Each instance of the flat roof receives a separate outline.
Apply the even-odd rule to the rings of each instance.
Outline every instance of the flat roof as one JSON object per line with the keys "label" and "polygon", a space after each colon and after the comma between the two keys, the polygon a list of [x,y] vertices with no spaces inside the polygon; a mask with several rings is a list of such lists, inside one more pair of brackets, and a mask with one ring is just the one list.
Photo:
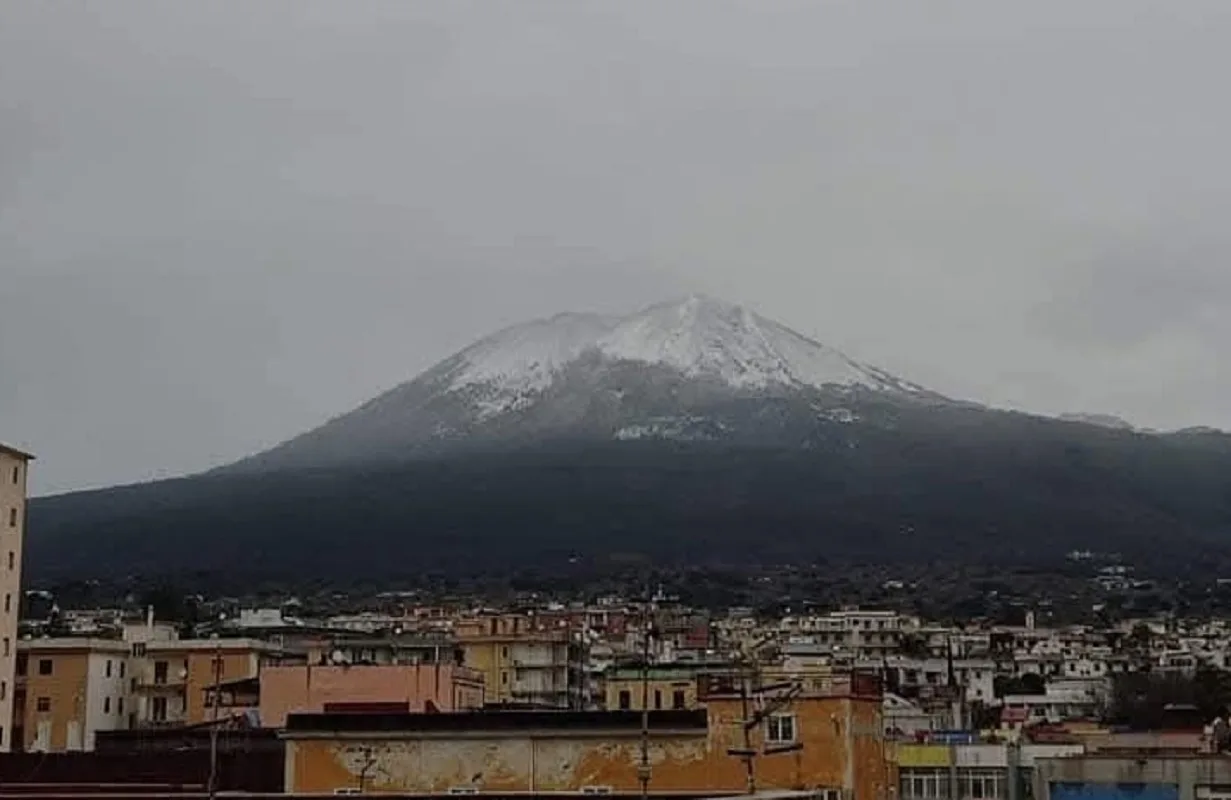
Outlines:
{"label": "flat roof", "polygon": [[16,448],[0,442],[0,454],[4,454],[19,458],[27,461],[36,459],[34,455]]}
{"label": "flat roof", "polygon": [[[642,715],[641,711],[482,710],[478,711],[445,713],[293,713],[288,716],[284,732],[288,737],[336,734],[397,734],[412,733],[435,734],[464,734],[529,731],[558,731],[562,733],[619,732],[633,734],[641,731]],[[647,715],[649,731],[685,731],[703,733],[708,730],[706,710],[651,710]]]}
{"label": "flat roof", "polygon": [[113,653],[128,653],[131,649],[131,645],[121,640],[109,639],[94,637],[51,637],[41,638],[18,639],[17,648],[19,652],[37,653],[57,651]]}

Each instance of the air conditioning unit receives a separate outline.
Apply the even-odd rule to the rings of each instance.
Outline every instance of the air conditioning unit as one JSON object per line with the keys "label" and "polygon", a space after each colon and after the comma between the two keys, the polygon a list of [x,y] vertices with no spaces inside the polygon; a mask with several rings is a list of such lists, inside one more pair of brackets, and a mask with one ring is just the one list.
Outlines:
{"label": "air conditioning unit", "polygon": [[478,789],[475,787],[452,787],[446,792],[450,795],[474,795],[478,794]]}

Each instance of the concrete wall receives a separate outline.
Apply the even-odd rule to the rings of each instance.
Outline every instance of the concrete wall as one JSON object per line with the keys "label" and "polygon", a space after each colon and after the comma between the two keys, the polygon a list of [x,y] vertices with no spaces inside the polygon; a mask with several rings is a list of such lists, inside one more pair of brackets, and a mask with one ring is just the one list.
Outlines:
{"label": "concrete wall", "polygon": [[[635,792],[639,787],[640,731],[568,730],[564,731],[470,732],[445,734],[387,733],[288,740],[287,752],[288,791],[328,793],[341,788],[358,788],[361,778],[369,791],[413,793],[445,792],[452,788],[473,786],[484,792],[577,792],[588,786],[606,786],[615,791]],[[793,705],[801,751],[757,757],[755,768],[758,789],[849,788],[855,800],[883,799],[893,778],[884,756],[880,734],[880,700],[824,699],[799,699]],[[747,786],[744,762],[728,753],[730,747],[743,747],[740,703],[736,700],[710,700],[708,731],[659,733],[650,738],[651,792],[740,792]],[[763,748],[763,730],[753,730],[753,747]]]}
{"label": "concrete wall", "polygon": [[1036,800],[1080,800],[1084,798],[1116,800],[1152,800],[1161,793],[1170,793],[1172,800],[1196,800],[1199,787],[1231,787],[1231,758],[1206,756],[1168,757],[1143,752],[1140,757],[1106,757],[1102,756],[1054,759],[1041,759],[1036,762],[1035,793]]}
{"label": "concrete wall", "polygon": [[321,713],[329,703],[406,703],[411,712],[425,711],[429,701],[440,711],[454,711],[482,707],[483,690],[477,674],[446,664],[421,664],[417,665],[356,665],[352,666],[306,665],[265,667],[260,674],[260,718],[263,726],[281,728],[290,713]]}
{"label": "concrete wall", "polygon": [[27,459],[0,447],[0,753],[12,750],[13,697],[16,692],[15,664],[18,633],[18,619],[21,591],[21,567],[26,519]]}

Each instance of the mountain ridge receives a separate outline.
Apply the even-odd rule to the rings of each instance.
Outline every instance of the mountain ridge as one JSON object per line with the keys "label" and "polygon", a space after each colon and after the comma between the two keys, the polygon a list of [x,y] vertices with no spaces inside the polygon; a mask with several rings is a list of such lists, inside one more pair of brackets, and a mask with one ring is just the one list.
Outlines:
{"label": "mountain ridge", "polygon": [[[429,455],[461,448],[554,439],[596,441],[650,437],[750,442],[759,438],[780,443],[789,429],[804,439],[815,420],[852,422],[863,415],[850,404],[953,403],[951,399],[851,357],[741,306],[697,294],[652,305],[625,316],[567,312],[506,327],[445,358],[417,376],[311,431],[221,470],[285,469]],[[772,405],[781,413],[764,413]]]}

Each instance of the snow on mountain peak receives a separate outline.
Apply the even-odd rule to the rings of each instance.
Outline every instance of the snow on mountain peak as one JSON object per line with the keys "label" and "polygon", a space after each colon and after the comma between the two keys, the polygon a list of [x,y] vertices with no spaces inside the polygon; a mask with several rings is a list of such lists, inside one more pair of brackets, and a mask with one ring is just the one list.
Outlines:
{"label": "snow on mountain peak", "polygon": [[[852,360],[842,354],[738,305],[694,294],[684,299],[661,303],[625,317],[611,317],[592,314],[565,314],[512,327],[485,339],[459,354],[451,374],[451,388],[457,390],[476,385],[488,387],[501,396],[522,398],[547,388],[560,370],[589,352],[610,360],[638,362],[669,367],[688,377],[715,379],[740,390],[755,390],[775,386],[860,386],[897,393],[917,393],[924,390]],[[490,412],[498,411],[503,404],[497,400]]]}

